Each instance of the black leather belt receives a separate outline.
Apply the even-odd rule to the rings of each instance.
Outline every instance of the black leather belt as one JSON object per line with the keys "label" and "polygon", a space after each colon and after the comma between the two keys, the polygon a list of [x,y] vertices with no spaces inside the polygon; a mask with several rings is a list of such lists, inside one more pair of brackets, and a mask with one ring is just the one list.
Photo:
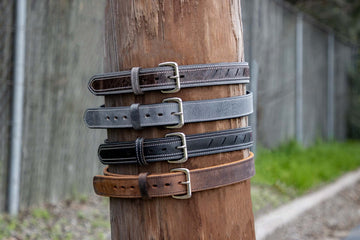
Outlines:
{"label": "black leather belt", "polygon": [[143,127],[158,126],[166,126],[169,128],[180,128],[186,123],[220,120],[225,119],[235,118],[251,114],[253,110],[252,93],[248,92],[246,95],[224,98],[207,100],[182,102],[181,98],[172,98],[164,99],[162,104],[141,105],[137,104],[133,104],[129,107],[119,107],[95,108],[87,109],[84,116],[84,120],[89,128],[130,128],[139,129]]}
{"label": "black leather belt", "polygon": [[135,141],[127,142],[120,142],[101,144],[98,150],[98,154],[100,161],[104,164],[134,164],[145,165],[148,163],[162,161],[167,161],[170,163],[181,163],[186,161],[190,157],[194,157],[213,154],[239,150],[251,147],[253,143],[251,127],[244,127],[246,128],[241,128],[214,132],[190,135],[186,136],[182,133],[173,133],[167,134],[165,138],[147,139],[139,138]]}
{"label": "black leather belt", "polygon": [[130,93],[141,94],[146,91],[162,90],[164,93],[171,92],[176,92],[183,88],[209,86],[235,84],[249,83],[249,68],[248,63],[244,62],[220,63],[191,65],[177,66],[177,64],[173,62],[159,64],[160,67],[143,69],[139,68],[133,68],[132,70],[94,75],[89,82],[88,87],[91,92],[96,95],[104,95]]}

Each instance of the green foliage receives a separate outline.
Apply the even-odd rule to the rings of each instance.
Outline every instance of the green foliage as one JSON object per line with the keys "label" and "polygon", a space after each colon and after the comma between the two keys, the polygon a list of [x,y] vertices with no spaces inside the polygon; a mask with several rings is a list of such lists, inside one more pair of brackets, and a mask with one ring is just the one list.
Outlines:
{"label": "green foliage", "polygon": [[293,141],[273,150],[265,149],[258,149],[256,160],[256,174],[252,181],[253,183],[273,186],[280,192],[292,195],[299,195],[313,188],[335,179],[347,171],[353,170],[360,167],[360,141],[351,141],[344,143],[333,142],[327,143],[320,142],[309,148],[305,149]]}
{"label": "green foliage", "polygon": [[333,28],[337,32],[343,35],[347,38],[351,39],[352,42],[356,43],[360,43],[360,1],[348,0],[329,0],[325,1],[303,0],[286,0],[295,5],[304,11],[308,13],[320,21]]}

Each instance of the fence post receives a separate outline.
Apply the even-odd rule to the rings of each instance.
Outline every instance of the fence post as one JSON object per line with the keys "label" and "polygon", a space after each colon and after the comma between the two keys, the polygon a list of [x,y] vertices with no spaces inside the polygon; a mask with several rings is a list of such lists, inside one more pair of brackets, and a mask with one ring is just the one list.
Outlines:
{"label": "fence post", "polygon": [[303,88],[303,34],[303,14],[299,12],[297,13],[296,30],[296,71],[295,102],[295,111],[296,131],[296,139],[299,143],[303,144]]}
{"label": "fence post", "polygon": [[[105,18],[105,71],[116,71],[138,66],[145,68],[157,66],[160,62],[175,61],[180,65],[202,63],[227,62],[238,61],[238,56],[243,56],[241,19],[237,24],[233,17],[240,17],[240,1],[234,1],[230,4],[226,1],[211,0],[205,1],[119,1],[107,0]],[[112,239],[255,239],[254,224],[250,192],[250,180],[241,183],[206,191],[196,193],[188,200],[178,200],[166,197],[147,200],[110,198],[110,211]],[[105,103],[107,107],[131,104],[135,102],[142,104],[159,103],[165,98],[180,97],[183,101],[227,97],[245,93],[245,86],[231,85],[184,89],[175,94],[162,94],[158,92],[149,92],[142,96],[135,96],[128,94],[105,97]],[[201,123],[187,124],[178,130],[186,134],[192,134],[246,126],[246,118]],[[248,155],[248,150],[192,158],[181,166],[193,169],[234,161]],[[110,141],[125,141],[134,140],[138,135],[146,138],[163,137],[165,133],[174,132],[167,129],[151,127],[140,131],[108,129],[108,137]],[[135,166],[111,166],[109,170],[116,173],[137,174],[144,171],[155,173],[164,173],[177,166],[170,165],[166,162],[158,162],[147,166],[146,169]]]}
{"label": "fence post", "polygon": [[11,141],[10,164],[9,182],[8,191],[8,197],[7,202],[8,206],[8,210],[11,215],[17,215],[19,207],[20,181],[20,177],[22,145],[23,100],[24,92],[24,82],[25,60],[25,46],[26,24],[26,0],[20,0],[16,2],[16,28],[15,51],[14,83],[13,88],[12,120]]}
{"label": "fence post", "polygon": [[254,109],[253,114],[250,115],[249,118],[250,125],[252,126],[253,135],[254,143],[253,147],[251,149],[252,152],[256,153],[257,132],[257,124],[256,126],[257,120],[257,89],[258,87],[257,82],[258,84],[259,67],[256,61],[257,60],[253,60],[251,66],[251,75],[250,90],[253,94],[253,104]]}
{"label": "fence post", "polygon": [[334,63],[335,59],[334,54],[335,49],[334,42],[334,33],[329,31],[328,36],[328,44],[327,73],[328,78],[327,81],[327,138],[330,140],[334,138],[334,126],[335,128],[334,119],[335,115],[334,114]]}

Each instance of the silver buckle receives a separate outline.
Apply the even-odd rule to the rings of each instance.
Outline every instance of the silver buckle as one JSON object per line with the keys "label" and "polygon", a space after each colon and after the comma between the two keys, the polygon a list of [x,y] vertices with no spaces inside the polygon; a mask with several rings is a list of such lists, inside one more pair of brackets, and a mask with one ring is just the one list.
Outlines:
{"label": "silver buckle", "polygon": [[165,137],[176,136],[180,137],[181,139],[182,145],[175,148],[179,149],[183,149],[183,158],[182,158],[179,160],[168,160],[168,163],[183,163],[187,161],[188,159],[188,155],[186,141],[186,137],[184,133],[178,132],[174,132],[176,133],[170,133],[165,135]]}
{"label": "silver buckle", "polygon": [[175,75],[168,78],[173,79],[177,80],[176,81],[176,85],[174,89],[170,90],[163,90],[160,92],[165,93],[175,93],[179,91],[180,91],[180,78],[178,64],[175,62],[165,62],[161,63],[157,66],[170,66],[174,68]]}
{"label": "silver buckle", "polygon": [[180,98],[174,97],[172,98],[167,98],[162,101],[163,102],[174,102],[178,103],[179,109],[179,111],[175,113],[172,114],[174,115],[178,115],[180,119],[180,123],[176,125],[172,126],[166,126],[166,128],[181,128],[184,124],[183,108],[182,99]]}
{"label": "silver buckle", "polygon": [[183,195],[172,195],[173,198],[178,199],[186,199],[191,198],[192,195],[191,188],[190,171],[186,168],[174,168],[176,169],[172,169],[171,172],[179,171],[185,173],[186,177],[186,181],[185,182],[181,182],[181,184],[187,185],[187,193]]}

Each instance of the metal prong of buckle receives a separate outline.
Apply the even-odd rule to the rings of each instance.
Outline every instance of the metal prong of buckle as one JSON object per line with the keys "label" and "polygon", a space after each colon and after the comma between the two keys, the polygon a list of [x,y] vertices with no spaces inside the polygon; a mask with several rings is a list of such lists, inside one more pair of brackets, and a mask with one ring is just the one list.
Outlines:
{"label": "metal prong of buckle", "polygon": [[184,121],[183,108],[182,99],[180,98],[175,97],[171,98],[167,98],[162,101],[163,102],[174,102],[178,103],[179,109],[179,111],[172,114],[177,115],[178,115],[180,119],[180,123],[176,125],[172,126],[166,126],[166,128],[180,128],[184,125]]}
{"label": "metal prong of buckle", "polygon": [[183,158],[182,158],[179,160],[168,160],[168,163],[183,163],[187,161],[188,159],[188,155],[186,141],[186,137],[184,133],[178,132],[174,132],[176,133],[170,133],[165,135],[165,137],[176,136],[180,137],[181,139],[182,145],[175,148],[179,149],[183,149]]}
{"label": "metal prong of buckle", "polygon": [[186,181],[185,182],[181,182],[181,184],[187,185],[187,193],[183,195],[172,195],[173,198],[178,199],[187,199],[191,198],[192,195],[191,188],[190,172],[189,169],[185,168],[174,168],[176,169],[172,169],[171,172],[179,171],[185,173],[186,177]]}
{"label": "metal prong of buckle", "polygon": [[180,91],[181,87],[180,86],[180,78],[178,64],[175,62],[165,62],[161,63],[157,66],[170,66],[174,68],[175,75],[173,76],[168,77],[176,80],[176,85],[174,89],[170,90],[163,90],[160,92],[165,93],[175,93],[179,91]]}

